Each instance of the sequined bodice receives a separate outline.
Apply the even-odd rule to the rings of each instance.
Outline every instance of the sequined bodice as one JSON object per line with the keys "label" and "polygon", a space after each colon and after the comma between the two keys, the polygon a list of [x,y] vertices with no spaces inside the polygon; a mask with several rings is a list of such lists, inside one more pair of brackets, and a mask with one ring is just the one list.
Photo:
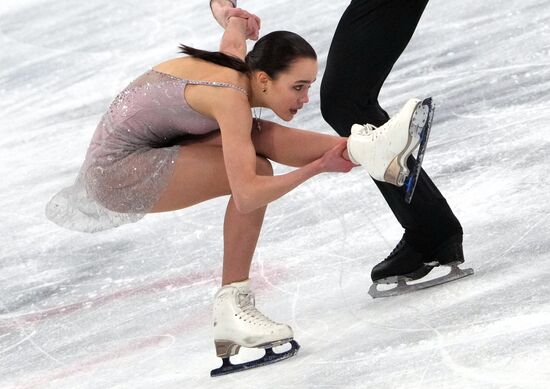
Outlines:
{"label": "sequined bodice", "polygon": [[190,107],[187,102],[184,95],[184,90],[186,85],[202,85],[218,87],[229,87],[240,91],[245,94],[248,94],[243,88],[229,83],[212,81],[190,80],[180,78],[151,69],[143,75],[135,80],[118,95],[110,106],[109,111],[115,123],[127,120],[140,111],[149,109],[154,111],[163,107],[181,107],[186,113],[190,113],[195,120],[196,118],[205,119],[210,125],[215,121],[199,113]]}
{"label": "sequined bodice", "polygon": [[163,147],[173,144],[173,140],[189,134],[196,135],[208,133],[219,128],[216,121],[194,110],[187,102],[184,95],[185,87],[190,84],[195,85],[205,85],[217,87],[230,87],[238,90],[246,94],[245,90],[235,85],[221,82],[187,80],[153,70],[150,70],[129,84],[115,99],[102,119],[93,137],[90,150],[97,158],[115,154],[119,156],[143,147]]}

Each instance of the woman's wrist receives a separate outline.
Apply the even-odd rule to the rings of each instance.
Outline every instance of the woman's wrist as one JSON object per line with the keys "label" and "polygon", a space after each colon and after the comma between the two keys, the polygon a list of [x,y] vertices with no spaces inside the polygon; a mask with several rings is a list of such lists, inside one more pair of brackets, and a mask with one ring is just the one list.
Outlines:
{"label": "woman's wrist", "polygon": [[326,170],[323,165],[322,159],[318,159],[311,162],[307,165],[306,165],[309,169],[311,173],[311,177],[325,172]]}
{"label": "woman's wrist", "polygon": [[237,2],[236,0],[210,0],[210,7],[212,10],[212,4],[215,3],[219,4],[220,6],[231,5],[232,8],[236,8]]}
{"label": "woman's wrist", "polygon": [[230,24],[235,25],[240,27],[244,27],[246,30],[246,23],[247,23],[246,19],[235,15],[231,15],[226,19],[226,23],[228,27]]}
{"label": "woman's wrist", "polygon": [[221,27],[226,28],[227,21],[226,17],[228,9],[236,8],[236,0],[211,0],[210,5],[211,11],[215,19]]}

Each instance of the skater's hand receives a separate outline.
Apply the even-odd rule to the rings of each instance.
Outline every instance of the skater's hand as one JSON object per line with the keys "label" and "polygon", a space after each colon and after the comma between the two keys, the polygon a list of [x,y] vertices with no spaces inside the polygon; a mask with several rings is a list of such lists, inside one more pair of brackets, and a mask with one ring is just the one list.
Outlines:
{"label": "skater's hand", "polygon": [[259,32],[261,24],[261,21],[259,17],[243,9],[239,8],[231,8],[227,7],[222,9],[221,22],[222,26],[226,28],[230,18],[238,18],[246,20],[246,39],[257,40],[259,36]]}
{"label": "skater's hand", "polygon": [[344,157],[345,152],[347,148],[347,139],[342,139],[336,146],[329,150],[320,158],[321,166],[322,171],[327,172],[339,172],[346,173],[352,170],[356,165]]}

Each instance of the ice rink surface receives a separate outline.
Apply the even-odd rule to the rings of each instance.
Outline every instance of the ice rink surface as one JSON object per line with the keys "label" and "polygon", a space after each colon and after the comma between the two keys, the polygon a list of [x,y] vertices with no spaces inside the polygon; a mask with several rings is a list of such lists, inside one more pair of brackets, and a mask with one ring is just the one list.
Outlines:
{"label": "ice rink surface", "polygon": [[[176,55],[179,42],[215,50],[222,31],[210,16],[207,1],[73,1],[3,0],[0,6],[0,179],[0,388],[368,388],[545,389],[550,387],[550,4],[547,0],[431,1],[414,36],[383,88],[380,103],[393,114],[407,98],[432,96],[438,105],[424,166],[463,223],[466,264],[476,270],[474,277],[396,298],[372,300],[368,294],[371,268],[391,251],[403,232],[365,171],[318,176],[269,207],[251,274],[258,307],[276,320],[291,324],[302,347],[296,358],[271,366],[212,380],[209,370],[218,366],[211,331],[211,301],[221,282],[222,226],[226,197],[171,214],[149,215],[139,223],[92,235],[63,230],[44,218],[44,207],[51,195],[74,180],[95,126],[114,95],[133,79],[157,63]],[[239,4],[262,17],[264,33],[280,29],[296,31],[309,40],[319,53],[320,71],[308,105],[292,125],[332,133],[319,114],[319,88],[330,40],[347,0],[307,2],[241,0]],[[242,357],[257,356],[252,350]]]}

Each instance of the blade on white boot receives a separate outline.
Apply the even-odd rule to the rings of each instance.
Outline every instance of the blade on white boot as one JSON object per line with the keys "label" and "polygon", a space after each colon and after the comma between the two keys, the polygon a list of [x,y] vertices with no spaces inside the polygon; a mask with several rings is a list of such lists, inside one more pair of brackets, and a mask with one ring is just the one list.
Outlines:
{"label": "blade on white boot", "polygon": [[[211,375],[215,376],[234,372],[280,361],[296,354],[300,346],[293,339],[293,330],[287,325],[275,322],[256,309],[254,296],[249,287],[248,281],[242,281],[224,286],[216,293],[214,305],[214,338],[217,356],[222,358],[223,363],[220,368],[212,370]],[[231,364],[229,357],[239,352],[240,347],[255,348],[266,348],[265,356],[257,360],[240,364]],[[291,349],[282,353],[274,353],[272,347],[291,342]]]}
{"label": "blade on white boot", "polygon": [[353,163],[363,165],[374,179],[390,183],[401,187],[409,173],[406,163],[407,159],[419,144],[421,131],[427,120],[426,108],[419,99],[409,99],[397,115],[393,116],[388,122],[377,128],[369,123],[363,126],[357,125],[352,126],[352,131],[348,141],[348,152]]}

